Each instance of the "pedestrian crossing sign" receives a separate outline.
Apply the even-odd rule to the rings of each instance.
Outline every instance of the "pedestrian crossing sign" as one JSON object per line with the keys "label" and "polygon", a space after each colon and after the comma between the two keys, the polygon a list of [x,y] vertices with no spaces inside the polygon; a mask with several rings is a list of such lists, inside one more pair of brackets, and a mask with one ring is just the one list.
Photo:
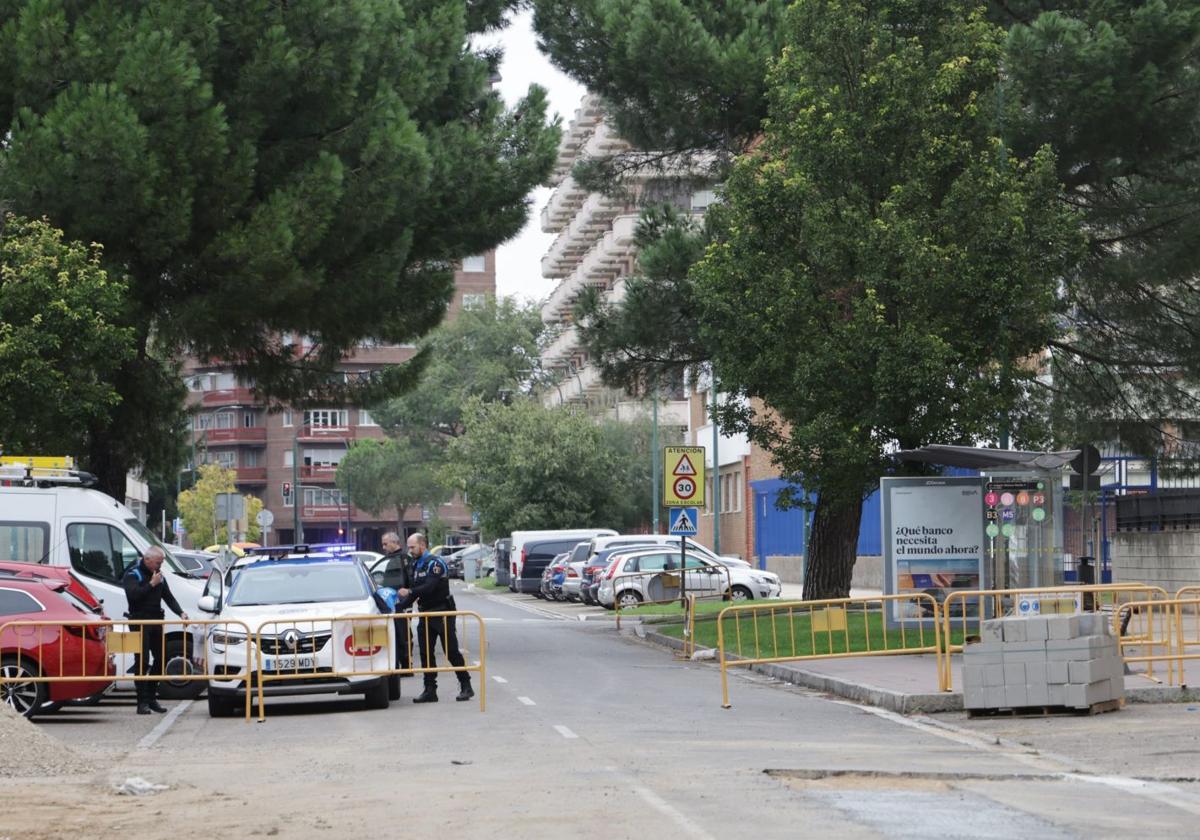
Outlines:
{"label": "pedestrian crossing sign", "polygon": [[669,534],[673,536],[695,536],[697,532],[697,508],[679,508],[670,512],[670,519]]}

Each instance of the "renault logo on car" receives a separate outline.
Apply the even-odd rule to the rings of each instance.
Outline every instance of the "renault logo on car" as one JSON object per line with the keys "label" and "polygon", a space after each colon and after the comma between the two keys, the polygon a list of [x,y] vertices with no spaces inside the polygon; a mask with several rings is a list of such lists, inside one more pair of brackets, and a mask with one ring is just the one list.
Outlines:
{"label": "renault logo on car", "polygon": [[282,639],[283,644],[288,650],[295,651],[299,645],[300,637],[300,633],[294,629],[289,629],[283,634]]}

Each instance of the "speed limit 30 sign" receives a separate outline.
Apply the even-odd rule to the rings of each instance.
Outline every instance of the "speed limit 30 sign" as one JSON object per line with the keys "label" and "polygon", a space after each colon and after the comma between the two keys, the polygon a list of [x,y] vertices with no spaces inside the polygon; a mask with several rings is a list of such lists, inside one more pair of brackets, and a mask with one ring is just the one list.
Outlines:
{"label": "speed limit 30 sign", "polygon": [[664,451],[664,506],[669,507],[684,507],[703,506],[705,502],[705,447],[666,447]]}

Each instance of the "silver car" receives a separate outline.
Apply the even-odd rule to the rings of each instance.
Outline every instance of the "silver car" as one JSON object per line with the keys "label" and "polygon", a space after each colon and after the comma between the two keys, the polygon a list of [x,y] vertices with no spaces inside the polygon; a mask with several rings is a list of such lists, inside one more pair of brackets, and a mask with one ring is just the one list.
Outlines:
{"label": "silver car", "polygon": [[[654,575],[637,573],[679,570],[679,553],[657,549],[639,549],[616,555],[602,579],[596,596],[602,606],[611,608],[619,601],[623,609],[632,607],[647,601],[661,600],[650,590],[658,578]],[[782,586],[779,577],[773,573],[755,569],[748,564],[744,566],[717,562],[701,555],[689,552],[686,561],[686,591],[702,597],[718,597],[729,589],[732,600],[739,601],[761,598],[780,598]]]}

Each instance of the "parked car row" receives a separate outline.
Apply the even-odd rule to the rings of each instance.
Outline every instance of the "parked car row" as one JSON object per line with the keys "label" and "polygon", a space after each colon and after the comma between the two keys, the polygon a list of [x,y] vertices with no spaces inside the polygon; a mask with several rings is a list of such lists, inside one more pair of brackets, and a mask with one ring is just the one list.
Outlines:
{"label": "parked car row", "polygon": [[[686,554],[681,551],[678,538],[660,535],[619,535],[606,532],[581,540],[576,536],[519,540],[517,533],[513,535],[514,549],[519,543],[523,561],[520,572],[514,570],[510,590],[530,591],[527,583],[533,572],[540,571],[537,588],[531,593],[548,600],[571,601],[600,605],[610,609],[619,603],[623,608],[671,597],[680,583],[696,595],[744,600],[780,597],[782,586],[777,574],[753,568],[748,562],[736,558],[719,556],[698,542],[688,541]],[[685,574],[681,582],[677,574],[682,567]],[[668,577],[655,572],[677,573]]]}

